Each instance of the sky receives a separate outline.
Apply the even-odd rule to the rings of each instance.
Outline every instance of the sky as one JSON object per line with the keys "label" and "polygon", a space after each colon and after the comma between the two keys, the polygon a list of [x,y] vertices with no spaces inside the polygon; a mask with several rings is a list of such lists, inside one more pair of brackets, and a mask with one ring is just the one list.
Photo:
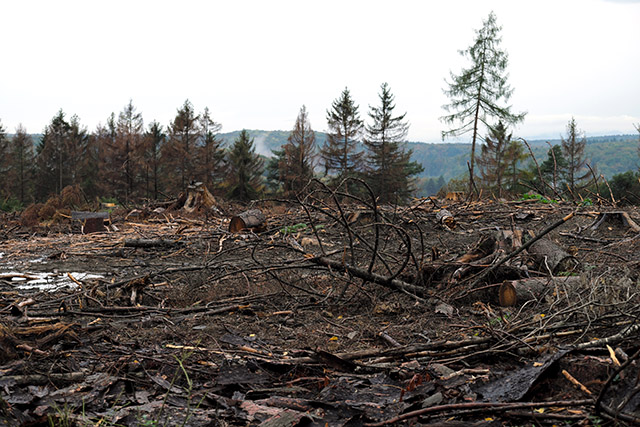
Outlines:
{"label": "sky", "polygon": [[509,102],[514,112],[527,112],[526,121],[513,130],[515,136],[556,139],[566,134],[566,125],[573,116],[587,136],[636,133],[634,126],[640,121],[640,0],[460,0],[434,1],[322,0],[170,1],[154,0],[66,1],[0,0],[0,55],[0,122],[9,134],[21,123],[29,133],[40,133],[61,108],[68,117],[75,114],[90,132],[131,101],[147,124],[155,120],[167,126],[188,98],[198,113],[206,107],[225,132],[243,129],[291,130],[302,105],[306,106],[313,130],[327,131],[326,111],[347,86],[366,122],[370,106],[378,106],[381,83],[387,82],[395,98],[396,114],[406,113],[410,141],[439,142],[445,126],[439,119],[448,100],[443,92],[452,73],[457,74],[470,63],[458,52],[467,48],[492,10],[502,28],[500,46],[509,53],[508,80],[514,92]]}

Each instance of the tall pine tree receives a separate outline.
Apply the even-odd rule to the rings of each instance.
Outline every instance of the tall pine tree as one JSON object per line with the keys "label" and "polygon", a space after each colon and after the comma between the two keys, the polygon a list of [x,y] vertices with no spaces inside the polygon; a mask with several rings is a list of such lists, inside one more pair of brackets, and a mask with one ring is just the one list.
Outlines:
{"label": "tall pine tree", "polygon": [[484,185],[491,190],[496,190],[499,197],[502,197],[503,187],[504,173],[507,166],[506,161],[506,152],[511,142],[512,135],[507,133],[507,129],[503,122],[499,121],[497,125],[489,128],[489,133],[485,139],[485,143],[481,147],[481,153],[478,159],[478,164]]}
{"label": "tall pine tree", "polygon": [[512,139],[509,143],[505,151],[505,166],[504,175],[506,188],[513,193],[518,192],[521,187],[520,181],[529,177],[529,172],[525,169],[521,168],[522,164],[528,157],[523,143],[516,139]]}
{"label": "tall pine tree", "polygon": [[367,165],[366,180],[381,203],[401,203],[407,200],[410,195],[415,189],[411,177],[423,171],[422,166],[415,162],[410,161],[412,151],[405,148],[405,138],[407,134],[409,125],[405,122],[406,113],[398,116],[393,116],[395,107],[394,98],[387,83],[383,83],[379,94],[380,106],[370,108],[369,116],[372,122],[365,126],[366,132],[364,143],[368,150],[366,159]]}
{"label": "tall pine tree", "polygon": [[200,136],[200,129],[198,125],[198,118],[190,101],[186,100],[182,107],[178,110],[176,116],[169,127],[169,138],[163,154],[163,162],[167,167],[168,190],[177,193],[185,190],[187,185],[195,176],[195,172],[193,168],[195,145]]}
{"label": "tall pine tree", "polygon": [[142,114],[137,111],[131,99],[118,116],[116,141],[118,164],[119,168],[122,172],[121,184],[125,199],[125,201],[139,193],[137,187],[142,174],[143,133],[144,129]]}
{"label": "tall pine tree", "polygon": [[[330,110],[327,110],[327,119],[329,130],[327,134],[327,139],[321,150],[320,154],[324,164],[325,173],[332,174],[330,184],[338,184],[346,178],[358,176],[363,166],[363,158],[364,152],[358,150],[358,141],[362,134],[363,122],[360,118],[358,108],[351,97],[349,90],[345,88],[338,99],[334,100]],[[347,191],[353,191],[353,184],[347,184]]]}
{"label": "tall pine tree", "polygon": [[26,130],[22,125],[18,125],[16,132],[11,142],[11,162],[9,175],[11,182],[10,186],[13,197],[16,197],[23,205],[32,191],[33,166],[34,154],[32,137],[28,134]]}
{"label": "tall pine tree", "polygon": [[229,172],[228,178],[229,190],[227,196],[232,199],[246,202],[259,197],[263,187],[262,182],[263,160],[255,153],[254,142],[246,130],[242,130],[238,137],[235,140],[228,154]]}
{"label": "tall pine tree", "polygon": [[161,171],[160,154],[163,146],[166,141],[166,136],[160,123],[153,121],[149,125],[144,137],[145,155],[144,153],[145,177],[147,197],[158,199],[161,190],[160,179],[160,169]]}
{"label": "tall pine tree", "polygon": [[282,148],[283,154],[280,158],[278,167],[279,171],[279,180],[282,182],[285,195],[290,196],[299,193],[313,176],[315,161],[315,134],[309,122],[306,107],[303,105],[300,110],[295,122],[293,130],[289,134],[288,141]]}
{"label": "tall pine tree", "polygon": [[567,161],[566,176],[567,185],[574,198],[578,196],[575,193],[578,185],[588,176],[589,172],[585,170],[587,163],[584,152],[586,145],[586,138],[582,132],[578,130],[575,118],[572,117],[567,126],[567,138],[561,137],[562,152]]}
{"label": "tall pine tree", "polygon": [[8,180],[7,174],[11,167],[12,162],[11,155],[9,148],[9,141],[5,129],[0,122],[0,197],[7,197],[3,193],[6,191]]}
{"label": "tall pine tree", "polygon": [[36,164],[37,168],[36,197],[38,200],[42,200],[52,194],[59,194],[63,187],[67,185],[72,184],[69,179],[69,170],[67,162],[68,156],[69,135],[72,127],[66,119],[63,111],[59,110],[57,114],[53,117],[50,123],[45,127],[42,138],[37,147],[37,153]]}
{"label": "tall pine tree", "polygon": [[506,70],[508,63],[508,54],[500,48],[501,38],[499,34],[502,27],[497,25],[495,16],[492,11],[487,20],[483,22],[483,28],[476,32],[476,38],[473,45],[460,53],[471,60],[470,67],[462,70],[459,75],[450,74],[451,80],[444,92],[450,99],[451,103],[443,107],[448,114],[440,118],[450,129],[442,133],[443,139],[448,136],[456,137],[472,132],[470,163],[470,190],[473,183],[476,145],[480,135],[480,126],[489,127],[489,120],[494,119],[502,120],[505,124],[510,125],[523,121],[526,113],[511,113],[511,106],[502,103],[509,100],[513,92],[507,81],[508,74]]}
{"label": "tall pine tree", "polygon": [[202,181],[212,192],[225,178],[225,153],[222,145],[223,141],[217,135],[223,126],[215,121],[210,116],[209,108],[205,107],[204,112],[199,116],[200,136],[200,140],[197,152],[197,157],[195,161],[197,174],[198,179]]}

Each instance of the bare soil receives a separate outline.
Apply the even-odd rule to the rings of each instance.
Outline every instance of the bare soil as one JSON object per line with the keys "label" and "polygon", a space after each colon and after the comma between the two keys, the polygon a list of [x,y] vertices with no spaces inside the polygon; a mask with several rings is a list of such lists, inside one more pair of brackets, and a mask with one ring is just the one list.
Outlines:
{"label": "bare soil", "polygon": [[[177,210],[126,217],[128,212],[111,212],[112,226],[104,233],[82,234],[77,220],[23,227],[16,215],[5,215],[0,221],[0,425],[108,425],[265,426],[446,425],[596,425],[638,422],[640,398],[637,392],[639,336],[640,234],[621,214],[640,224],[640,214],[635,209],[501,201],[459,202],[425,199],[403,208],[340,203],[334,197],[316,197],[297,204],[266,203],[186,215]],[[578,265],[573,271],[551,272],[548,264],[536,264],[526,249],[504,261],[515,249],[501,247],[483,258],[464,261],[482,239],[505,230],[520,230],[529,240],[540,233],[576,260]],[[549,277],[549,286],[541,293],[510,307],[499,306],[498,289],[503,280]],[[230,217],[250,208],[260,208],[268,220],[261,228],[229,233]],[[454,222],[441,224],[437,216],[445,208]],[[579,284],[567,285],[561,277],[580,277]]]}

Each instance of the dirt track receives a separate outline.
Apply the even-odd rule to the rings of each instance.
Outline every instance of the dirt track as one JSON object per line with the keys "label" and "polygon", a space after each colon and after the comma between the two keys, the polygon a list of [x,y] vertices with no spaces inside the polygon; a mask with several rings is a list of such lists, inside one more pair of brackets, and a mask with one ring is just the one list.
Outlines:
{"label": "dirt track", "polygon": [[[594,423],[617,415],[605,413],[630,397],[617,416],[631,423],[639,401],[632,391],[637,372],[640,258],[640,234],[614,214],[597,223],[610,208],[541,205],[534,202],[472,203],[423,200],[408,208],[334,205],[329,201],[304,205],[258,205],[268,217],[264,229],[234,234],[228,232],[229,215],[185,216],[177,212],[124,220],[124,212],[111,215],[117,230],[83,236],[72,222],[26,229],[6,215],[1,227],[0,290],[0,417],[8,425],[97,425],[356,425],[438,423],[442,425]],[[555,280],[537,298],[506,308],[497,303],[497,287],[504,280],[529,276],[550,277],[545,268],[535,266],[525,250],[478,283],[475,279],[492,264],[459,261],[483,238],[500,230],[523,230],[536,235],[573,211],[575,215],[546,236],[578,261],[580,267],[557,277],[581,277],[578,286]],[[453,215],[451,227],[439,223],[437,213],[445,208]],[[628,363],[612,383],[608,377],[627,356]],[[493,253],[493,264],[509,253],[509,249]],[[627,210],[628,217],[640,223],[638,212]]]}

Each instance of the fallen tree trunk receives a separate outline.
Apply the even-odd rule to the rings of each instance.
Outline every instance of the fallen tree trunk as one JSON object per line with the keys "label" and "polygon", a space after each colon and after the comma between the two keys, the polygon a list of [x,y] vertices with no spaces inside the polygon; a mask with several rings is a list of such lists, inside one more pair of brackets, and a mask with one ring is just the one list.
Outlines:
{"label": "fallen tree trunk", "polygon": [[559,246],[550,240],[546,239],[541,239],[529,246],[528,253],[533,256],[535,264],[540,270],[545,271],[550,270],[552,274],[557,274],[561,272],[571,272],[576,271],[579,267],[579,261]]}
{"label": "fallen tree trunk", "polygon": [[499,289],[499,301],[501,306],[506,307],[513,306],[517,304],[520,305],[527,301],[534,300],[538,301],[545,296],[546,292],[552,287],[562,284],[572,287],[577,286],[583,279],[578,276],[569,276],[565,277],[540,277],[515,280],[504,280]]}
{"label": "fallen tree trunk", "polygon": [[254,231],[258,231],[262,229],[266,220],[265,216],[259,209],[254,209],[243,212],[236,216],[232,217],[229,226],[229,231],[233,233],[237,233],[241,231],[246,229],[250,229]]}

